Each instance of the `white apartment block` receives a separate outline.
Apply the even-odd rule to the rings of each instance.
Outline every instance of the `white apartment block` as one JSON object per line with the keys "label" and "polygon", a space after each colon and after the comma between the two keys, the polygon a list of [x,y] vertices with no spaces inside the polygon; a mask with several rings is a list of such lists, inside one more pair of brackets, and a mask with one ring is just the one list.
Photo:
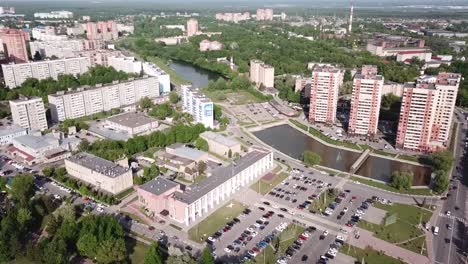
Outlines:
{"label": "white apartment block", "polygon": [[356,135],[373,136],[377,134],[380,106],[384,79],[382,75],[377,75],[377,66],[363,66],[361,72],[355,75],[353,82],[353,87],[351,101],[351,109],[348,130],[348,134]]}
{"label": "white apartment block", "polygon": [[75,39],[73,40],[44,41],[35,41],[30,43],[31,54],[34,56],[37,52],[44,58],[50,58],[54,56],[60,59],[67,58],[77,57],[75,53],[85,50],[95,49],[99,49],[104,48],[104,41],[93,41],[82,39]]}
{"label": "white apartment block", "polygon": [[77,57],[79,58],[74,58],[54,60],[50,60],[18,64],[2,64],[3,73],[6,86],[11,89],[21,85],[27,78],[35,78],[40,80],[48,78],[57,79],[60,74],[69,74],[76,75],[86,73],[90,66],[90,62],[88,58],[84,57]]}
{"label": "white apartment block", "polygon": [[50,11],[52,12],[34,13],[34,18],[51,19],[68,19],[73,18],[73,13],[69,11]]}
{"label": "white apartment block", "polygon": [[4,145],[11,144],[13,139],[17,137],[26,135],[27,134],[27,130],[19,126],[15,125],[7,127],[3,127],[0,131],[0,145]]}
{"label": "white apartment block", "polygon": [[31,32],[33,39],[41,41],[60,41],[67,40],[69,36],[65,35],[57,35],[55,31],[55,28],[51,26],[47,26],[43,27],[36,27],[31,30]]}
{"label": "white apartment block", "polygon": [[142,67],[144,74],[158,78],[158,80],[160,88],[160,93],[163,94],[169,93],[171,90],[170,75],[154,64],[147,62],[142,62]]}
{"label": "white apartment block", "polygon": [[110,56],[112,57],[108,57],[108,66],[112,67],[118,71],[122,71],[127,73],[136,74],[140,74],[142,70],[142,63],[141,61],[137,61],[134,57],[124,57]]}
{"label": "white apartment block", "polygon": [[445,73],[441,73],[435,78],[428,78],[420,79],[415,83],[407,83],[404,88],[396,142],[396,147],[416,151],[427,152],[447,149],[450,136],[453,114],[458,90],[461,78],[461,74]]}
{"label": "white apartment block", "polygon": [[343,82],[344,70],[329,64],[316,64],[312,72],[312,79],[310,99],[309,122],[321,122],[333,124],[335,120],[339,90],[339,88]]}
{"label": "white apartment block", "polygon": [[274,87],[274,67],[270,65],[265,64],[265,63],[259,60],[251,60],[250,65],[250,80],[255,83],[258,88],[262,85],[266,88],[270,88]]}
{"label": "white apartment block", "polygon": [[133,179],[132,172],[129,168],[123,167],[112,162],[87,153],[82,152],[65,159],[65,167],[69,175],[94,186],[98,190],[103,190],[112,194],[117,194],[130,188],[133,186]]}
{"label": "white apartment block", "polygon": [[159,96],[159,86],[157,78],[153,77],[145,77],[140,79],[132,79],[122,82],[115,81],[114,83],[107,85],[96,85],[96,87],[81,87],[74,91],[64,92],[63,91],[53,95],[48,95],[49,106],[51,113],[52,122],[59,122],[68,119],[73,119],[98,113],[116,108],[137,104],[143,97],[154,98]]}
{"label": "white apartment block", "polygon": [[41,131],[47,129],[48,127],[46,116],[46,112],[42,98],[36,97],[26,98],[15,100],[9,101],[13,122],[16,125],[26,129],[33,130],[39,130]]}
{"label": "white apartment block", "polygon": [[214,128],[214,108],[213,103],[211,100],[201,93],[199,89],[194,88],[190,85],[181,85],[182,94],[183,108],[184,112],[190,113],[192,115],[195,122],[203,124],[205,127]]}

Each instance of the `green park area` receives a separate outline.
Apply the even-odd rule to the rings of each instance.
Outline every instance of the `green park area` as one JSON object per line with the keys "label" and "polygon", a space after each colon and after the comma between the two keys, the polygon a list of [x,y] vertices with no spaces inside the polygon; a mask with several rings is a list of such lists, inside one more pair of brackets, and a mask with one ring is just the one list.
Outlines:
{"label": "green park area", "polygon": [[365,249],[363,249],[349,245],[350,244],[345,244],[340,250],[341,253],[348,255],[356,259],[356,263],[379,264],[404,264],[405,262],[399,260],[392,257],[388,256],[381,252],[375,250],[369,247]]}
{"label": "green park area", "polygon": [[232,200],[211,214],[206,218],[202,221],[190,229],[188,232],[189,239],[196,242],[201,242],[226,225],[226,223],[230,221],[234,218],[238,216],[246,207],[246,206],[234,200]]}
{"label": "green park area", "polygon": [[263,264],[272,263],[276,263],[278,257],[279,257],[285,253],[288,247],[292,245],[299,235],[304,232],[304,228],[298,225],[293,224],[290,225],[273,240],[260,254],[255,257],[255,263]]}
{"label": "green park area", "polygon": [[242,105],[246,104],[263,102],[264,101],[254,95],[247,90],[239,90],[235,91],[231,89],[225,90],[221,90],[203,89],[203,93],[215,102],[215,103],[220,102],[228,102],[234,105]]}
{"label": "green park area", "polygon": [[403,189],[401,190],[395,188],[386,183],[380,182],[375,181],[362,178],[361,177],[351,176],[350,178],[353,180],[361,183],[388,191],[399,193],[414,195],[419,195],[430,196],[434,195],[431,189],[427,188],[417,188],[406,190]]}
{"label": "green park area", "polygon": [[145,244],[136,240],[136,239],[130,237],[126,237],[125,241],[127,249],[127,251],[129,254],[129,259],[131,264],[143,263],[145,254],[149,247]]}
{"label": "green park area", "polygon": [[412,251],[421,254],[426,254],[425,233],[420,228],[424,223],[428,222],[432,214],[432,212],[426,209],[410,205],[394,203],[396,204],[387,205],[376,203],[374,207],[387,211],[387,213],[385,218],[381,224],[376,224],[361,220],[358,225],[359,227],[373,232],[376,237]]}
{"label": "green park area", "polygon": [[288,177],[289,174],[285,172],[277,173],[281,168],[281,167],[277,166],[272,172],[276,174],[270,179],[266,179],[262,178],[252,185],[249,187],[253,190],[263,195],[267,194],[269,192],[275,187]]}

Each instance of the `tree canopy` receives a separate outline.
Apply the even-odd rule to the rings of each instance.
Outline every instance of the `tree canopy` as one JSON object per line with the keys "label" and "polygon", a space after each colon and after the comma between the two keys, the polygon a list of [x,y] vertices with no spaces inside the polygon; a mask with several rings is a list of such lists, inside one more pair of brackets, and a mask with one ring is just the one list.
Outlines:
{"label": "tree canopy", "polygon": [[411,189],[413,182],[413,174],[409,172],[406,172],[396,171],[392,173],[391,178],[390,186],[391,186],[399,190],[407,190]]}
{"label": "tree canopy", "polygon": [[304,151],[304,152],[302,156],[303,162],[308,165],[312,166],[319,165],[321,162],[321,158],[318,154],[311,151]]}

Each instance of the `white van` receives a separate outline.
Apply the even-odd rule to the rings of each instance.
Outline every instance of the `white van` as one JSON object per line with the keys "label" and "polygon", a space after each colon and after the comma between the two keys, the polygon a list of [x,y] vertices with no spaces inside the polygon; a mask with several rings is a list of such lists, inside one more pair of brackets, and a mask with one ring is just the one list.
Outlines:
{"label": "white van", "polygon": [[438,226],[434,226],[433,233],[434,235],[438,235],[439,231],[439,227]]}

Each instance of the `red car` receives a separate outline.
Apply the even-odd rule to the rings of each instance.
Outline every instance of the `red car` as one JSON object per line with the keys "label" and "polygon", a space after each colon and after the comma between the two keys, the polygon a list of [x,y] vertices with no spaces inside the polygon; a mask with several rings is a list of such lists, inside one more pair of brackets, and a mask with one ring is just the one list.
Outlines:
{"label": "red car", "polygon": [[257,247],[253,247],[252,250],[253,251],[257,253],[261,252],[260,251]]}
{"label": "red car", "polygon": [[354,200],[358,198],[356,196],[352,196],[352,200]]}
{"label": "red car", "polygon": [[247,241],[251,241],[253,237],[252,236],[248,236],[247,239]]}
{"label": "red car", "polygon": [[223,230],[223,232],[227,232],[231,229],[225,227]]}
{"label": "red car", "polygon": [[238,240],[243,241],[245,240],[245,238],[241,236],[241,237],[238,238]]}
{"label": "red car", "polygon": [[299,239],[304,240],[308,240],[308,238],[302,235],[301,236],[300,234]]}
{"label": "red car", "polygon": [[155,227],[154,226],[150,226],[147,228],[151,231],[155,230]]}

